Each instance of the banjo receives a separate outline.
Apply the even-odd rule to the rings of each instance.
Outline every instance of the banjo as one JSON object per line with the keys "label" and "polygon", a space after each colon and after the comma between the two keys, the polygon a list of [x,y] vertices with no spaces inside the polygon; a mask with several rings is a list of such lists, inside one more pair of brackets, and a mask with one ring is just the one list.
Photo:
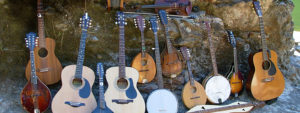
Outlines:
{"label": "banjo", "polygon": [[205,20],[206,27],[208,31],[208,37],[209,41],[211,58],[213,67],[213,73],[206,77],[202,83],[205,89],[208,99],[208,101],[214,104],[220,104],[227,100],[229,97],[231,92],[231,88],[229,83],[227,79],[223,76],[218,73],[218,71],[216,61],[214,48],[212,40],[211,33],[210,23],[206,21]]}
{"label": "banjo", "polygon": [[[157,72],[157,80],[159,89],[152,92],[148,97],[146,105],[148,113],[161,113],[159,112],[168,113],[177,113],[178,105],[178,101],[175,95],[170,91],[166,89],[163,89],[163,80],[161,66],[159,48],[159,46],[157,32],[159,28],[158,27],[157,22],[158,24],[156,17],[151,17],[150,20],[151,28],[154,34],[155,38],[155,53]],[[170,104],[171,103],[173,104]]]}

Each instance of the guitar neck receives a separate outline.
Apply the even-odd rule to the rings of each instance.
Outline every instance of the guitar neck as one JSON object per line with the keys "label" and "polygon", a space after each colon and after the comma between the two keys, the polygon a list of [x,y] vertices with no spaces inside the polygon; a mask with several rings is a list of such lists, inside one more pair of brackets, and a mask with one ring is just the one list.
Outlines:
{"label": "guitar neck", "polygon": [[119,26],[119,78],[125,78],[125,45],[124,30],[124,26]]}
{"label": "guitar neck", "polygon": [[31,67],[31,78],[30,78],[32,85],[33,83],[34,88],[36,88],[37,82],[36,70],[35,66],[34,51],[32,51],[34,50],[30,51],[30,55]]}
{"label": "guitar neck", "polygon": [[267,50],[268,50],[266,42],[266,37],[264,29],[264,26],[263,17],[259,17],[259,23],[260,29],[261,39],[263,54],[263,58],[264,60],[268,60]]}
{"label": "guitar neck", "polygon": [[144,33],[145,32],[141,31],[141,37],[142,51],[142,56],[144,59],[146,50],[145,44]]}
{"label": "guitar neck", "polygon": [[106,108],[106,104],[104,98],[104,88],[103,75],[100,74],[99,77],[100,77],[99,80],[99,99],[100,107],[101,109],[105,109]]}
{"label": "guitar neck", "polygon": [[210,49],[211,58],[213,67],[214,75],[217,75],[218,73],[217,64],[216,63],[215,50],[212,39],[211,34],[211,29],[209,23],[205,23],[207,24],[208,37],[209,41]]}
{"label": "guitar neck", "polygon": [[173,52],[172,49],[172,44],[170,40],[169,29],[167,25],[164,25],[166,38],[167,49],[169,54]]}
{"label": "guitar neck", "polygon": [[78,54],[77,63],[76,67],[75,78],[82,78],[82,71],[83,65],[85,54],[86,39],[87,35],[87,29],[82,29],[82,33],[80,41],[80,45]]}
{"label": "guitar neck", "polygon": [[192,73],[190,61],[189,60],[185,61],[187,62],[188,71],[189,75],[189,78],[191,86],[194,86],[194,78]]}
{"label": "guitar neck", "polygon": [[42,0],[38,0],[37,5],[37,13],[38,23],[38,27],[39,43],[39,47],[45,47],[45,41],[44,26],[44,13]]}
{"label": "guitar neck", "polygon": [[164,87],[163,82],[162,71],[160,57],[159,43],[157,33],[158,32],[154,32],[155,40],[155,53],[156,63],[157,73],[157,77],[156,75],[158,82],[157,80],[158,84],[159,89],[165,88]]}
{"label": "guitar neck", "polygon": [[236,47],[233,48],[234,54],[234,63],[235,73],[238,73],[238,62],[237,55],[237,51]]}

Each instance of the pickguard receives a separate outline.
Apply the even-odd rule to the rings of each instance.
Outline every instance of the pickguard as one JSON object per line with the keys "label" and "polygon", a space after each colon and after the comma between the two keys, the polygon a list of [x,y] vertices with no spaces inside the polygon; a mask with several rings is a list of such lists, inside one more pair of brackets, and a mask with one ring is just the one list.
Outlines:
{"label": "pickguard", "polygon": [[88,98],[91,92],[90,89],[90,85],[87,79],[83,78],[85,82],[84,86],[79,90],[79,96],[82,98]]}
{"label": "pickguard", "polygon": [[130,84],[129,83],[129,87],[126,91],[126,96],[131,99],[135,99],[137,97],[137,93],[134,87],[133,81],[132,78],[130,78],[128,79]]}
{"label": "pickguard", "polygon": [[276,69],[274,64],[270,59],[270,65],[271,63],[270,68],[268,71],[268,74],[271,75],[275,75],[276,73]]}

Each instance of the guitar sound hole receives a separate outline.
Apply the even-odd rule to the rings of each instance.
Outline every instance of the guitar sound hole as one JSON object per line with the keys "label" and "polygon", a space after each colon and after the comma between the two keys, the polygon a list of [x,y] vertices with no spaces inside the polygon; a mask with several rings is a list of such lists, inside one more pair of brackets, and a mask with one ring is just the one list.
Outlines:
{"label": "guitar sound hole", "polygon": [[192,93],[196,93],[197,91],[196,87],[191,86],[193,87],[191,89]]}
{"label": "guitar sound hole", "polygon": [[262,65],[262,66],[264,70],[268,70],[269,69],[271,65],[269,61],[264,61]]}
{"label": "guitar sound hole", "polygon": [[47,56],[48,54],[48,53],[47,49],[43,48],[42,48],[40,49],[39,49],[38,53],[41,58],[42,56],[42,58]]}
{"label": "guitar sound hole", "polygon": [[117,86],[121,89],[126,89],[128,85],[128,81],[126,79],[122,78],[117,81]]}
{"label": "guitar sound hole", "polygon": [[72,84],[75,88],[80,88],[78,87],[82,86],[82,79],[78,78],[74,78],[76,79],[73,79]]}
{"label": "guitar sound hole", "polygon": [[142,60],[141,65],[142,63],[142,67],[143,66],[147,65],[147,60]]}

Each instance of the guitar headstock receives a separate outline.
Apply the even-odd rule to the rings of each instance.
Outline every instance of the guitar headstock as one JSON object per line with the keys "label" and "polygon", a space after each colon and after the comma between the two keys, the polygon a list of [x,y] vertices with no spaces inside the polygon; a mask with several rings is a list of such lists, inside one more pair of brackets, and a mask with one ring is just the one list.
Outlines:
{"label": "guitar headstock", "polygon": [[154,16],[150,18],[150,22],[151,26],[150,30],[151,30],[155,33],[159,30],[158,23],[158,21],[156,17]]}
{"label": "guitar headstock", "polygon": [[38,44],[38,38],[36,34],[37,33],[31,32],[27,34],[26,35],[25,41],[26,43],[26,47],[30,49],[30,51],[33,51],[34,49]]}
{"label": "guitar headstock", "polygon": [[253,0],[253,5],[258,16],[261,17],[262,17],[262,12],[260,2],[257,0]]}
{"label": "guitar headstock", "polygon": [[118,20],[114,23],[120,26],[124,26],[127,25],[127,22],[125,22],[125,16],[123,12],[119,11],[117,13],[117,19],[115,20]]}
{"label": "guitar headstock", "polygon": [[188,48],[186,47],[180,47],[180,51],[181,51],[183,56],[185,60],[189,60],[191,55],[190,56],[190,52]]}
{"label": "guitar headstock", "polygon": [[104,75],[104,71],[102,63],[98,62],[100,63],[97,63],[97,75],[101,77],[102,76]]}
{"label": "guitar headstock", "polygon": [[229,36],[228,39],[229,43],[235,48],[236,46],[236,42],[233,32],[230,30],[227,31],[227,32]]}
{"label": "guitar headstock", "polygon": [[83,13],[85,14],[80,18],[80,26],[81,28],[87,30],[90,26],[91,28],[91,23],[92,21],[90,17],[89,17],[87,12]]}
{"label": "guitar headstock", "polygon": [[167,14],[165,10],[159,10],[159,16],[162,24],[164,25],[168,25],[168,19]]}
{"label": "guitar headstock", "polygon": [[135,17],[137,18],[135,20],[134,18],[135,26],[138,27],[141,32],[143,32],[146,27],[145,22],[145,21],[144,17],[139,15],[140,16]]}

